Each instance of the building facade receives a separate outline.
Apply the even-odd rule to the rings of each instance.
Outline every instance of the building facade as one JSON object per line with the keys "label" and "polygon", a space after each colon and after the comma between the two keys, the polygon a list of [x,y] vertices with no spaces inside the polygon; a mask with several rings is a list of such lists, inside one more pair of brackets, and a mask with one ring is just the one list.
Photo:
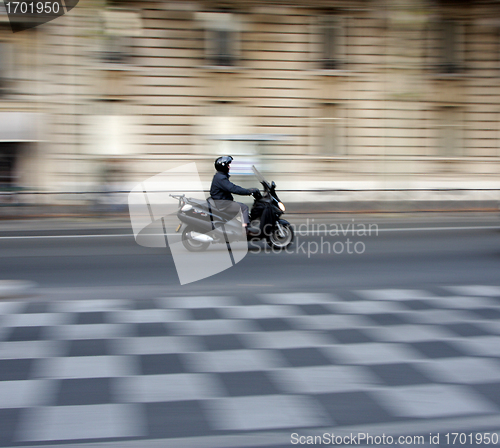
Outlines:
{"label": "building facade", "polygon": [[211,178],[213,158],[226,152],[237,158],[236,171],[245,174],[253,162],[288,189],[347,188],[359,189],[452,188],[500,188],[500,3],[492,1],[385,0],[191,1],[95,1],[82,2],[68,14],[35,29],[13,34],[5,21],[0,36],[0,110],[9,124],[18,119],[19,131],[9,137],[8,126],[0,126],[4,168],[19,185],[46,190],[85,191],[103,185],[126,185],[188,161],[196,161],[205,182]]}

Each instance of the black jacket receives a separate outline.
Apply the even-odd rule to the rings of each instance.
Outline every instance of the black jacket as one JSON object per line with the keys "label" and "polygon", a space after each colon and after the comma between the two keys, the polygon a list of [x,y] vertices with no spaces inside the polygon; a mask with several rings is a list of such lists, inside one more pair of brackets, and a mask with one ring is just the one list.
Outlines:
{"label": "black jacket", "polygon": [[215,200],[234,200],[231,193],[239,195],[252,195],[251,191],[247,189],[234,184],[229,179],[230,175],[217,171],[213,178],[210,190],[210,196]]}

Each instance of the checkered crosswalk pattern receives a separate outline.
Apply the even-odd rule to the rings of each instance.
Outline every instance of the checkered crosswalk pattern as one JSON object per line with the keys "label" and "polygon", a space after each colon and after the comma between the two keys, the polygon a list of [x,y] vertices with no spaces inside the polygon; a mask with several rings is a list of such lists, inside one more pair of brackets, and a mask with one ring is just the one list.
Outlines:
{"label": "checkered crosswalk pattern", "polygon": [[[112,442],[155,439],[181,440],[257,433],[261,431],[310,432],[317,428],[357,428],[434,421],[441,419],[491,417],[500,415],[500,286],[444,286],[412,290],[389,289],[342,291],[334,293],[280,293],[240,296],[171,297],[143,300],[76,300],[72,301],[10,300],[0,302],[0,446],[44,445],[50,442]],[[290,436],[285,437],[281,446],[289,446]]]}

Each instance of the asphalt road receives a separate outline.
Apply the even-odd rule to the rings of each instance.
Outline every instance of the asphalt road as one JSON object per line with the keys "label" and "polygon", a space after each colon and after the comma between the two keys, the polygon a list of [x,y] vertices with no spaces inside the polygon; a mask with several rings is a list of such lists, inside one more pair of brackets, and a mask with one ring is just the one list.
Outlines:
{"label": "asphalt road", "polygon": [[[110,448],[197,447],[282,447],[311,443],[315,437],[365,434],[393,436],[396,444],[450,447],[455,436],[462,446],[478,446],[477,441],[500,432],[500,228],[497,215],[420,215],[395,217],[359,216],[298,217],[290,217],[298,232],[291,249],[275,254],[262,243],[251,244],[245,257],[232,268],[181,287],[171,251],[138,246],[127,223],[40,222],[0,224],[0,296],[2,280],[26,280],[38,284],[28,297],[0,300],[0,446],[101,446]],[[364,446],[385,446],[376,441]],[[199,269],[195,262],[186,269]]]}
{"label": "asphalt road", "polygon": [[[196,282],[181,286],[170,250],[166,248],[148,248],[137,245],[127,225],[117,228],[86,228],[82,226],[60,229],[8,229],[0,232],[0,279],[28,280],[35,282],[42,288],[123,288],[129,291],[151,289],[152,294],[213,294],[232,291],[239,292],[249,288],[255,291],[323,291],[369,287],[387,287],[456,284],[498,284],[500,268],[500,224],[493,215],[481,216],[460,216],[395,218],[359,217],[332,217],[306,222],[304,216],[295,219],[296,237],[294,243],[288,250],[280,253],[271,253],[264,242],[250,245],[246,257],[230,269]],[[215,245],[211,250],[220,250],[225,248]]]}

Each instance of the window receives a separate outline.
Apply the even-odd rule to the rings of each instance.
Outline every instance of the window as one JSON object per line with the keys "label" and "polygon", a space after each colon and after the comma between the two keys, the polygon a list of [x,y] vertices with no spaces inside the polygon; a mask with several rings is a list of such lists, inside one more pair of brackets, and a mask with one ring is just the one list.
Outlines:
{"label": "window", "polygon": [[101,58],[103,62],[110,63],[127,63],[130,58],[130,54],[129,50],[128,39],[124,36],[107,35],[103,37],[102,45]]}
{"label": "window", "polygon": [[0,95],[4,93],[6,77],[5,70],[6,58],[5,43],[1,42],[0,43]]}
{"label": "window", "polygon": [[203,27],[205,31],[205,57],[207,65],[218,67],[235,67],[239,59],[239,35],[240,27],[238,19],[235,14],[227,12],[216,12],[204,13],[197,13],[197,20],[201,21]]}
{"label": "window", "polygon": [[500,75],[500,26],[497,26],[495,31],[496,53],[496,67],[498,75]]}
{"label": "window", "polygon": [[13,65],[12,56],[13,58],[12,49],[12,43],[0,41],[0,95],[4,95],[8,92],[9,82],[12,73]]}
{"label": "window", "polygon": [[345,67],[345,27],[342,17],[334,14],[328,14],[319,18],[318,32],[313,32],[312,36],[314,45],[313,52],[317,55],[315,59],[318,61],[318,68],[325,70],[337,70]]}
{"label": "window", "polygon": [[236,60],[236,55],[232,48],[233,38],[231,31],[220,29],[222,30],[213,30],[213,34],[211,38],[213,39],[212,46],[211,44],[212,50],[210,57],[212,63],[216,66],[233,66]]}
{"label": "window", "polygon": [[8,142],[6,143],[0,143],[0,189],[7,188],[13,184],[15,180],[15,169],[16,149],[19,144],[13,143]]}
{"label": "window", "polygon": [[456,73],[459,69],[457,56],[457,27],[455,22],[451,20],[446,20],[442,22],[442,27],[441,31],[442,35],[441,59],[442,63],[442,72],[447,73]]}
{"label": "window", "polygon": [[4,1],[2,0],[0,0],[0,23],[7,22],[8,22],[8,17]]}
{"label": "window", "polygon": [[119,9],[108,9],[101,12],[101,18],[103,23],[104,35],[102,39],[100,57],[103,62],[117,64],[129,62],[131,57],[132,40],[134,36],[140,36],[142,33],[142,22],[138,13]]}
{"label": "window", "polygon": [[464,33],[463,26],[457,21],[453,19],[447,18],[438,22],[437,27],[438,52],[437,71],[443,74],[454,74],[462,72],[464,68],[464,45],[463,41],[464,37]]}
{"label": "window", "polygon": [[340,36],[340,30],[338,24],[338,20],[331,16],[328,16],[324,21],[322,32],[323,42],[323,51],[322,64],[324,69],[338,69],[340,65],[340,54],[339,50]]}

